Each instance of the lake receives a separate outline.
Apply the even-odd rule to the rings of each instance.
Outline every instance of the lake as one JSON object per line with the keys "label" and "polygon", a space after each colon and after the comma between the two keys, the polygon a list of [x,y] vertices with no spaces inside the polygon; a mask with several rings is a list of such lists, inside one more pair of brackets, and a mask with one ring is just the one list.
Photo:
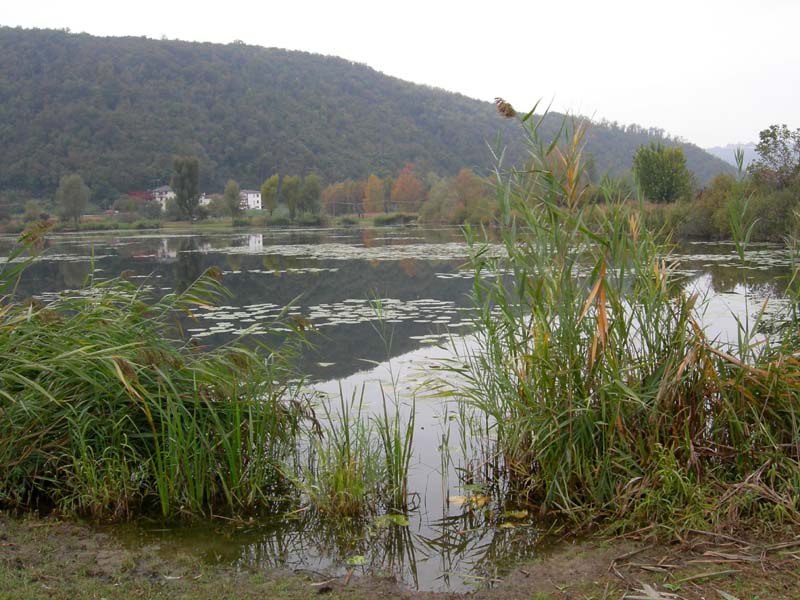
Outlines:
{"label": "lake", "polygon": [[[416,418],[410,486],[419,502],[407,528],[362,524],[345,534],[302,511],[292,516],[244,523],[217,522],[194,527],[167,528],[142,524],[113,530],[127,543],[156,543],[163,552],[192,551],[207,560],[237,564],[243,568],[277,566],[335,574],[349,570],[394,574],[413,587],[430,590],[462,590],[493,583],[520,557],[542,553],[546,527],[513,506],[474,506],[462,501],[473,492],[458,475],[468,470],[471,447],[486,440],[461,440],[449,426],[457,409],[450,401],[435,394],[443,360],[452,356],[451,347],[469,344],[472,274],[465,265],[470,250],[458,228],[380,228],[372,229],[301,229],[141,232],[49,235],[42,258],[27,270],[16,293],[46,299],[67,290],[80,291],[91,277],[108,278],[124,272],[157,295],[184,289],[206,269],[217,266],[231,295],[216,306],[200,308],[193,319],[183,319],[180,326],[201,345],[216,346],[241,335],[267,333],[268,324],[284,311],[304,325],[314,348],[302,354],[297,367],[309,389],[336,399],[362,393],[367,411],[378,409],[382,389],[407,409],[416,400]],[[768,307],[779,307],[791,264],[789,253],[780,245],[753,244],[742,265],[731,244],[696,243],[679,246],[674,255],[685,289],[708,298],[702,320],[710,336],[735,341],[737,318],[751,318],[769,298]],[[7,255],[15,239],[0,236],[0,255]]]}

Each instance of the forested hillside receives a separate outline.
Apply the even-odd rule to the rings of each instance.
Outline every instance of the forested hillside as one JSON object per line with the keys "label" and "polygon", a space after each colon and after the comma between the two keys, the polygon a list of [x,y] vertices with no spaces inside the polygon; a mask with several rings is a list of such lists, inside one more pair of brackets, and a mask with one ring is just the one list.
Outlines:
{"label": "forested hillside", "polygon": [[[511,160],[523,155],[517,123],[500,118],[492,104],[430,87],[411,84],[339,58],[236,44],[226,45],[132,38],[102,38],[59,31],[0,28],[0,190],[50,196],[64,173],[79,172],[92,189],[96,201],[103,204],[120,193],[168,182],[174,154],[197,154],[201,163],[201,189],[221,190],[226,180],[233,177],[245,187],[256,187],[272,173],[319,173],[325,183],[375,173],[382,176],[396,174],[405,163],[415,163],[419,172],[455,173],[462,167],[487,168],[492,162],[488,146],[502,129]],[[586,145],[598,172],[627,170],[637,146],[653,140],[653,132],[598,125],[592,128]],[[701,183],[728,166],[694,146],[684,145],[688,164]],[[555,128],[559,118],[552,116],[546,127]]]}

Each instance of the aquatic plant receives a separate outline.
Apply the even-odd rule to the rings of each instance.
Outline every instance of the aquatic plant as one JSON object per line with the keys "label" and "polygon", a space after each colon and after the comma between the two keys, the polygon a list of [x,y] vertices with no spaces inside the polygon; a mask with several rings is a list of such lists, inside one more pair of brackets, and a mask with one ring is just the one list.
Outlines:
{"label": "aquatic plant", "polygon": [[170,293],[156,301],[144,285],[136,286],[122,277],[105,281],[90,280],[82,293],[60,296],[48,302],[16,300],[10,292],[25,263],[22,245],[0,268],[0,343],[0,504],[23,508],[46,508],[110,519],[122,519],[154,509],[165,516],[252,512],[268,507],[283,490],[283,462],[292,455],[303,408],[287,382],[291,375],[289,358],[302,337],[287,333],[281,346],[270,348],[254,340],[250,345],[233,343],[211,350],[199,348],[181,335],[176,318],[225,295],[218,272],[208,271],[182,293]]}
{"label": "aquatic plant", "polygon": [[362,517],[374,514],[377,509],[377,495],[383,475],[376,437],[370,421],[364,410],[363,389],[360,394],[355,394],[348,400],[340,389],[338,406],[335,411],[329,406],[327,397],[318,404],[323,417],[316,427],[316,435],[312,434],[307,463],[300,474],[294,477],[294,483],[303,493],[308,504],[321,514],[336,517]]}
{"label": "aquatic plant", "polygon": [[401,512],[405,512],[408,508],[408,502],[410,494],[408,487],[408,475],[412,453],[415,422],[415,400],[412,401],[408,417],[404,421],[400,408],[400,404],[396,396],[393,405],[394,411],[390,414],[388,407],[389,399],[381,387],[382,413],[376,420],[385,471],[383,499],[388,509]]}
{"label": "aquatic plant", "polygon": [[[661,532],[696,527],[734,527],[748,521],[765,527],[788,521],[800,524],[800,429],[797,416],[800,397],[800,365],[795,334],[776,341],[755,336],[758,320],[745,323],[737,349],[706,338],[697,318],[699,299],[684,292],[677,284],[667,245],[643,225],[643,207],[607,191],[605,210],[588,212],[582,158],[584,122],[566,119],[559,135],[546,141],[538,133],[542,120],[530,113],[522,118],[528,135],[529,159],[525,168],[506,171],[497,166],[495,188],[501,212],[503,255],[494,258],[476,236],[472,236],[477,348],[466,356],[464,395],[473,408],[489,417],[510,485],[546,514],[558,514],[584,526],[598,518],[621,528],[649,527]],[[507,273],[506,277],[484,277],[484,273]]]}

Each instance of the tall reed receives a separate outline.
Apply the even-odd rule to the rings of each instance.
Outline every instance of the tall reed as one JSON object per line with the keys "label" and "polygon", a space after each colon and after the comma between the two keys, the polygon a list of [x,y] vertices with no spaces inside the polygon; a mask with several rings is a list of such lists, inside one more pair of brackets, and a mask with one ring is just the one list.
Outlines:
{"label": "tall reed", "polygon": [[[6,294],[0,303],[0,504],[17,507],[53,507],[64,511],[120,520],[153,509],[164,515],[252,512],[269,506],[283,486],[282,463],[293,451],[302,411],[287,384],[290,373],[288,358],[300,338],[291,334],[279,349],[233,344],[202,352],[180,336],[175,318],[226,294],[214,271],[206,273],[184,292],[153,300],[145,289],[121,278],[96,283],[79,295],[64,295],[48,302],[21,302]],[[0,290],[10,291],[22,267],[9,260],[0,267]]]}
{"label": "tall reed", "polygon": [[[747,519],[767,525],[788,520],[799,523],[800,447],[797,415],[800,385],[796,337],[776,343],[766,341],[743,356],[707,338],[697,320],[699,298],[684,293],[676,281],[668,246],[644,226],[640,208],[606,189],[607,210],[588,215],[582,157],[585,123],[567,119],[555,140],[542,140],[539,130],[542,121],[530,113],[524,119],[530,157],[525,169],[497,170],[495,187],[501,212],[503,256],[493,259],[477,238],[472,239],[478,347],[466,357],[466,399],[491,419],[511,484],[545,513],[557,513],[584,525],[599,517],[624,528],[656,525],[670,531],[676,528],[735,526]],[[505,278],[482,276],[502,272]]]}

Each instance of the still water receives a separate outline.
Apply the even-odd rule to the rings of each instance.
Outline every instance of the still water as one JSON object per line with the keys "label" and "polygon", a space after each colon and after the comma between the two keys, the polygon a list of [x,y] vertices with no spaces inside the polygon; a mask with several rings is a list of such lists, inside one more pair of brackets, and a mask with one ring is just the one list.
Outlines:
{"label": "still water", "polygon": [[[284,310],[304,323],[314,348],[301,355],[299,369],[310,387],[333,398],[363,392],[367,409],[376,410],[383,390],[407,408],[415,399],[416,417],[410,487],[420,500],[406,527],[360,523],[346,536],[304,511],[272,522],[225,523],[170,529],[140,525],[121,534],[127,540],[157,544],[165,553],[193,552],[210,561],[234,564],[244,569],[279,566],[336,576],[349,570],[396,576],[412,587],[430,590],[462,590],[492,583],[519,559],[540,553],[546,528],[515,506],[470,506],[451,500],[474,493],[458,475],[470,466],[468,455],[450,426],[456,408],[433,393],[442,360],[452,356],[450,346],[469,343],[472,274],[465,265],[470,251],[458,229],[383,228],[379,229],[294,229],[204,232],[63,234],[49,237],[42,258],[25,273],[17,294],[45,299],[66,290],[81,290],[90,276],[108,278],[124,272],[157,295],[184,289],[210,266],[221,270],[230,295],[215,307],[203,308],[180,324],[199,344],[213,346],[247,333],[264,334],[268,323]],[[684,244],[675,254],[686,288],[707,298],[703,321],[710,336],[734,341],[738,319],[752,318],[767,298],[771,307],[779,307],[790,269],[790,257],[781,245],[752,245],[743,266],[730,244]],[[7,255],[14,238],[0,236],[0,256]],[[445,447],[451,460],[442,460]]]}

